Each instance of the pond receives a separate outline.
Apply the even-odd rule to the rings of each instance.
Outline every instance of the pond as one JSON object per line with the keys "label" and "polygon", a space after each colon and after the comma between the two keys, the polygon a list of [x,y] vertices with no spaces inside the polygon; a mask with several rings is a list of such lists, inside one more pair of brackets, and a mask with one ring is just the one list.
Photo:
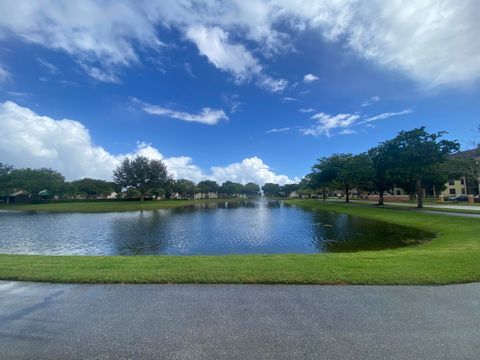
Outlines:
{"label": "pond", "polygon": [[225,202],[220,201],[200,204],[180,208],[149,211],[98,213],[53,213],[0,211],[0,253],[13,254],[76,255],[197,255],[311,253],[388,249],[415,244],[431,238],[430,234],[409,228],[326,211],[309,211],[277,201],[247,201]]}

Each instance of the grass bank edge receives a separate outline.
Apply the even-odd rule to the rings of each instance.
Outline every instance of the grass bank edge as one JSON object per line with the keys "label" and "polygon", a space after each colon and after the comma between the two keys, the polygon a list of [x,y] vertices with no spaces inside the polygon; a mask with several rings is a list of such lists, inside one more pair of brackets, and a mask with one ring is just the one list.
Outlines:
{"label": "grass bank edge", "polygon": [[139,211],[148,211],[187,206],[204,203],[221,202],[234,202],[236,201],[249,200],[244,198],[233,198],[229,199],[208,199],[192,200],[164,200],[132,201],[87,201],[61,202],[55,203],[55,202],[40,204],[0,204],[0,210],[13,211],[36,212],[69,213],[91,213],[114,212]]}

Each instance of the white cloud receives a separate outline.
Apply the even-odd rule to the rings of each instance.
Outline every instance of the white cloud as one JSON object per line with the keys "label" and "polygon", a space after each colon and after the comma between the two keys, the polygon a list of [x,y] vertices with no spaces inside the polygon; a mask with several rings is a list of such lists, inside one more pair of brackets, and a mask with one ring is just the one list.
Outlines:
{"label": "white cloud", "polygon": [[230,44],[228,33],[217,27],[208,28],[204,26],[195,25],[188,28],[186,35],[188,39],[195,43],[201,55],[205,56],[214,66],[221,70],[226,71],[232,74],[237,82],[247,81],[254,75],[260,73],[262,69],[257,60],[242,44]]}
{"label": "white cloud", "polygon": [[11,79],[11,75],[1,63],[0,64],[0,84],[4,83]]}
{"label": "white cloud", "polygon": [[311,117],[311,119],[316,120],[316,123],[308,128],[300,129],[303,134],[316,136],[325,135],[328,137],[332,136],[332,131],[340,128],[339,135],[350,135],[358,132],[351,127],[366,124],[367,127],[374,127],[369,123],[379,120],[387,119],[387,118],[409,114],[414,111],[410,109],[406,109],[399,112],[386,112],[378,115],[372,116],[365,115],[344,113],[333,115],[322,112],[316,114]]}
{"label": "white cloud", "polygon": [[91,77],[96,80],[100,82],[111,83],[121,83],[121,80],[119,78],[112,69],[102,69],[98,67],[94,66],[91,66],[87,64],[80,64],[81,68]]}
{"label": "white cloud", "polygon": [[6,93],[12,97],[23,100],[31,97],[32,95],[31,93],[18,91],[6,91]]}
{"label": "white cloud", "polygon": [[288,81],[284,79],[276,79],[272,77],[263,75],[258,82],[258,86],[274,93],[281,92],[288,86]]}
{"label": "white cloud", "polygon": [[352,129],[345,129],[341,131],[338,133],[341,135],[349,135],[357,133],[357,131]]}
{"label": "white cloud", "polygon": [[350,126],[354,124],[356,120],[360,119],[360,115],[356,114],[342,114],[332,115],[325,113],[321,112],[314,115],[310,118],[316,120],[316,124],[310,127],[305,129],[301,129],[301,132],[306,135],[312,135],[314,136],[325,135],[329,137],[331,136],[331,131],[338,128],[345,128]]}
{"label": "white cloud", "polygon": [[388,112],[384,113],[374,116],[368,117],[364,120],[358,123],[357,125],[359,125],[374,121],[381,120],[395,116],[397,116],[409,114],[413,112],[413,110],[411,109],[405,109],[405,110],[398,112]]}
{"label": "white cloud", "polygon": [[232,114],[237,112],[241,110],[242,102],[238,99],[240,99],[239,95],[235,94],[231,95],[222,95],[222,100],[230,109],[230,113]]}
{"label": "white cloud", "polygon": [[193,72],[192,66],[189,62],[185,62],[184,64],[184,68],[186,72],[189,76],[194,78],[195,76],[195,74]]}
{"label": "white cloud", "polygon": [[284,79],[277,79],[263,73],[263,69],[258,60],[241,44],[232,44],[229,39],[229,34],[218,27],[209,28],[204,26],[194,25],[196,26],[190,26],[186,32],[186,37],[196,44],[200,54],[205,56],[217,69],[231,73],[237,83],[247,82],[257,77],[257,85],[262,88],[272,92],[282,92],[288,84],[288,81]]}
{"label": "white cloud", "polygon": [[[156,35],[155,24],[147,15],[141,7],[136,7],[133,3],[121,2],[105,2],[90,0],[79,2],[65,0],[61,1],[25,2],[20,4],[16,1],[0,1],[0,28],[7,29],[25,41],[41,45],[51,49],[63,51],[72,56],[81,63],[87,63],[108,72],[119,66],[128,66],[139,61],[139,57],[135,48],[136,44],[157,50],[162,44]],[[98,71],[93,71],[90,75],[98,74]]]}
{"label": "white cloud", "polygon": [[169,171],[177,178],[186,178],[196,182],[209,178],[221,182],[228,180],[245,182],[254,181],[261,185],[268,181],[281,183],[292,182],[287,176],[275,174],[262,160],[256,157],[245,159],[241,162],[230,164],[224,167],[216,166],[207,173],[193,163],[193,159],[187,156],[165,157],[159,151],[151,145],[140,141],[132,152],[114,155],[102,147],[93,143],[88,129],[80,122],[68,119],[56,120],[47,116],[41,116],[28,108],[20,106],[13,102],[8,101],[0,104],[0,159],[4,162],[19,167],[48,167],[58,170],[70,180],[86,177],[98,178],[110,180],[113,171],[125,157],[132,157],[139,155],[164,161]]}
{"label": "white cloud", "polygon": [[200,113],[196,114],[185,112],[178,111],[164,107],[149,104],[140,102],[139,100],[134,101],[141,105],[142,110],[149,114],[154,115],[163,116],[180,120],[190,122],[196,122],[209,125],[214,125],[219,123],[220,121],[229,119],[228,117],[222,109],[213,109],[208,107],[204,107]]}
{"label": "white cloud", "polygon": [[41,58],[37,58],[37,62],[52,75],[56,75],[60,73],[60,71],[57,66]]}
{"label": "white cloud", "polygon": [[302,108],[298,110],[302,113],[308,113],[315,112],[316,110],[312,108]]}
{"label": "white cloud", "polygon": [[293,97],[283,97],[282,100],[290,102],[294,102],[298,101],[298,99]]}
{"label": "white cloud", "polygon": [[476,1],[434,0],[415,1],[406,3],[401,1],[373,1],[367,2],[344,0],[311,2],[282,0],[276,3],[282,8],[283,16],[289,16],[291,22],[300,30],[317,30],[329,41],[342,43],[363,57],[385,67],[402,71],[415,80],[428,87],[443,85],[455,85],[474,81],[480,79],[480,43],[477,38],[480,28],[477,16],[480,11],[480,2]]}
{"label": "white cloud", "polygon": [[[472,0],[461,1],[449,0],[429,0],[408,2],[337,0],[300,1],[282,0],[221,1],[205,0],[163,0],[139,2],[120,2],[51,0],[22,2],[6,0],[0,2],[0,33],[4,38],[13,34],[25,41],[68,53],[81,63],[87,63],[109,73],[115,73],[115,68],[140,63],[142,49],[160,50],[163,44],[157,35],[159,26],[174,27],[180,31],[188,33],[208,59],[219,68],[243,77],[262,66],[254,54],[261,54],[266,60],[277,53],[294,50],[292,33],[318,31],[327,41],[336,42],[354,51],[360,56],[387,68],[399,70],[426,86],[455,85],[477,81],[480,77],[480,44],[478,37],[480,26],[477,16],[480,11],[480,2]],[[313,57],[319,54],[306,54]]]}
{"label": "white cloud", "polygon": [[376,103],[380,101],[382,99],[378,96],[372,96],[371,98],[362,102],[360,106],[363,107],[367,107]]}
{"label": "white cloud", "polygon": [[303,81],[305,83],[311,83],[320,79],[315,75],[310,73],[304,76]]}
{"label": "white cloud", "polygon": [[284,127],[282,128],[275,128],[268,130],[265,132],[266,134],[277,133],[286,132],[290,130],[290,127]]}
{"label": "white cloud", "polygon": [[273,172],[268,165],[263,162],[261,158],[255,157],[245,159],[239,163],[235,163],[222,167],[211,167],[213,178],[220,183],[228,180],[242,183],[253,182],[262,185],[267,182],[276,183],[283,185],[283,184],[295,182],[284,175],[278,175]]}
{"label": "white cloud", "polygon": [[0,136],[2,140],[0,144],[0,156],[4,162],[13,164],[18,167],[49,167],[59,170],[71,179],[86,176],[97,177],[107,179],[111,177],[113,168],[119,163],[119,157],[114,156],[101,147],[93,144],[88,130],[79,122],[67,119],[55,120],[46,116],[40,116],[29,109],[8,101],[0,104]]}

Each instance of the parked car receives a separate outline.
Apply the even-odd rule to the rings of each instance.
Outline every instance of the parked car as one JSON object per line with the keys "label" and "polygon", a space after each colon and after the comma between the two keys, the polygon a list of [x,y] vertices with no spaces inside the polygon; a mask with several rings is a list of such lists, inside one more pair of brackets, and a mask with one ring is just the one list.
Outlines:
{"label": "parked car", "polygon": [[453,196],[448,199],[451,201],[464,202],[468,201],[468,196],[466,195],[456,195],[458,196]]}

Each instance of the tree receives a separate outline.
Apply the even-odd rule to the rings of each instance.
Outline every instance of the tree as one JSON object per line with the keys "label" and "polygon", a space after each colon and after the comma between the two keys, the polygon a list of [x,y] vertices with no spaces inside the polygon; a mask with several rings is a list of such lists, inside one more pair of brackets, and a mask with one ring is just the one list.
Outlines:
{"label": "tree", "polygon": [[306,175],[302,180],[300,185],[304,189],[311,189],[311,193],[307,191],[308,195],[320,191],[323,201],[326,201],[328,193],[334,183],[335,173],[332,168],[320,169],[314,167],[312,169],[312,173]]}
{"label": "tree", "polygon": [[345,193],[347,204],[350,200],[350,192],[354,187],[359,186],[365,183],[367,176],[366,169],[367,160],[365,155],[339,154],[335,154],[331,156],[319,159],[317,164],[315,164],[313,168],[314,172],[324,173],[323,181],[337,184],[343,188]]}
{"label": "tree", "polygon": [[180,194],[181,197],[186,198],[192,198],[194,195],[196,191],[196,187],[195,183],[189,180],[185,179],[178,179],[180,180],[176,180],[173,184],[173,191],[179,194]]}
{"label": "tree", "polygon": [[4,164],[0,162],[0,195],[4,195],[2,196],[8,195],[9,191],[10,191],[8,181],[8,176],[14,168],[10,165]]}
{"label": "tree", "polygon": [[31,194],[33,198],[38,198],[40,192],[46,190],[48,196],[61,195],[65,187],[65,180],[62,174],[54,170],[46,168],[36,169],[27,168],[23,169],[16,169],[12,170],[5,176],[4,183],[5,188],[8,192],[16,190],[23,190]]}
{"label": "tree", "polygon": [[262,187],[263,192],[266,197],[278,197],[280,194],[281,189],[279,184],[269,183],[265,183]]}
{"label": "tree", "polygon": [[111,183],[104,180],[87,178],[83,178],[83,179],[72,181],[72,185],[81,193],[85,194],[89,198],[91,197],[106,196],[110,195],[114,190],[114,188]]}
{"label": "tree", "polygon": [[220,193],[227,197],[231,197],[242,193],[244,189],[244,187],[242,184],[229,181],[225,181],[221,186],[220,189]]}
{"label": "tree", "polygon": [[143,201],[147,193],[163,188],[171,180],[171,176],[168,172],[166,167],[161,160],[150,160],[147,158],[142,156],[138,156],[132,160],[125,158],[120,165],[114,172],[114,181],[123,188],[137,190],[140,194],[141,201]]}
{"label": "tree", "polygon": [[291,184],[286,184],[282,186],[281,185],[280,191],[285,197],[289,197],[291,193],[295,192],[299,190],[299,184],[293,183]]}
{"label": "tree", "polygon": [[389,142],[385,142],[367,151],[366,157],[368,162],[367,175],[371,182],[373,188],[378,192],[379,196],[378,205],[384,205],[384,193],[395,185],[391,174],[391,170],[395,165],[395,152]]}
{"label": "tree", "polygon": [[443,181],[444,174],[439,170],[443,163],[447,161],[450,154],[459,150],[459,143],[456,141],[452,141],[441,139],[446,132],[440,132],[431,134],[426,131],[424,126],[408,131],[402,131],[393,139],[387,142],[391,155],[395,162],[391,172],[396,184],[403,187],[414,186],[417,199],[417,208],[423,208],[423,188],[428,183],[437,183]]}
{"label": "tree", "polygon": [[243,186],[243,193],[248,197],[258,197],[260,193],[260,186],[252,182],[249,182]]}
{"label": "tree", "polygon": [[214,181],[210,180],[205,180],[198,183],[197,186],[198,191],[203,194],[208,195],[208,193],[218,193],[218,192],[220,188],[218,184]]}

